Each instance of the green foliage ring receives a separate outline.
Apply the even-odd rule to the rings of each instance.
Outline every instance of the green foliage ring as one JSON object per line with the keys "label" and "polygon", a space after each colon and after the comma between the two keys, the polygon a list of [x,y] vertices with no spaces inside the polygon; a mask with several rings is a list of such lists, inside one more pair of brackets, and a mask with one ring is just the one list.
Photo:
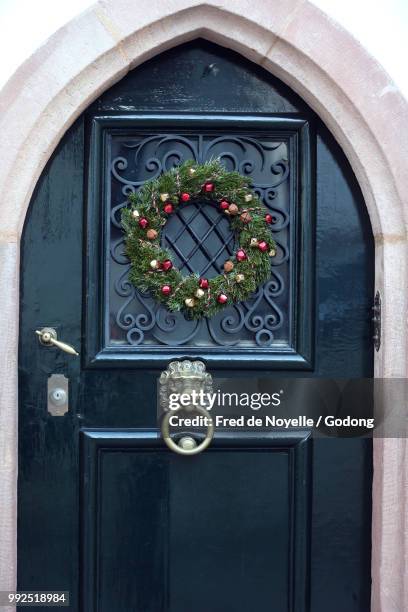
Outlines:
{"label": "green foliage ring", "polygon": [[[122,224],[125,234],[126,252],[131,264],[129,279],[139,290],[150,293],[157,301],[163,304],[171,311],[184,311],[192,318],[210,317],[227,306],[247,300],[271,275],[270,258],[276,255],[276,246],[270,231],[272,216],[251,188],[251,179],[234,172],[227,171],[218,159],[200,165],[190,160],[144,184],[139,191],[129,196],[129,206],[122,211]],[[210,279],[201,279],[196,273],[185,276],[173,265],[171,253],[160,246],[160,232],[171,214],[177,209],[197,199],[216,205],[228,216],[236,239],[236,250],[224,267],[225,272]]]}

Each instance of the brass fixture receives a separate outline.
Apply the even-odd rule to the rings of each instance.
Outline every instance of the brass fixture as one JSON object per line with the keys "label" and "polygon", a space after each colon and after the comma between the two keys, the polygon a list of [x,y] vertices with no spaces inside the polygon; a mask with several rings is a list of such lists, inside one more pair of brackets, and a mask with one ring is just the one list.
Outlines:
{"label": "brass fixture", "polygon": [[68,344],[57,339],[57,333],[55,329],[50,327],[45,327],[40,330],[36,330],[35,332],[39,337],[39,342],[44,346],[50,347],[54,346],[67,353],[73,355],[78,356],[79,354],[75,349],[75,348]]}

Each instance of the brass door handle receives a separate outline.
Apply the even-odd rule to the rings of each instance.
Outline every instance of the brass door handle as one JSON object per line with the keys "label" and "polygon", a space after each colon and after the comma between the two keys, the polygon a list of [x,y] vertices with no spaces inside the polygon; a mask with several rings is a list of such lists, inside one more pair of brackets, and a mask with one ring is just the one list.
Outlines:
{"label": "brass door handle", "polygon": [[57,333],[55,329],[49,327],[45,327],[40,330],[36,330],[35,333],[39,336],[39,340],[42,345],[50,347],[50,346],[54,346],[58,348],[63,351],[72,355],[78,356],[79,354],[75,349],[75,348],[68,344],[57,339]]}
{"label": "brass door handle", "polygon": [[195,406],[194,411],[207,418],[207,430],[205,438],[198,446],[192,436],[185,436],[177,443],[170,437],[170,424],[169,426],[170,417],[178,411],[182,409],[181,407],[166,413],[162,421],[161,430],[163,439],[169,449],[179,454],[186,455],[195,455],[205,450],[210,444],[214,435],[214,425],[213,420],[207,410],[200,406]]}
{"label": "brass door handle", "polygon": [[[206,372],[205,364],[200,361],[183,360],[171,362],[165,371],[160,374],[160,406],[164,413],[161,423],[161,430],[164,443],[174,452],[184,455],[195,455],[206,449],[212,441],[214,434],[214,425],[213,420],[204,405],[191,401],[190,405],[181,405],[172,409],[169,403],[170,396],[174,394],[193,397],[203,392],[205,398],[212,390],[212,376]],[[170,418],[176,413],[182,410],[191,413],[195,412],[206,418],[205,422],[207,429],[204,440],[198,446],[193,436],[186,435],[176,442],[170,435]]]}

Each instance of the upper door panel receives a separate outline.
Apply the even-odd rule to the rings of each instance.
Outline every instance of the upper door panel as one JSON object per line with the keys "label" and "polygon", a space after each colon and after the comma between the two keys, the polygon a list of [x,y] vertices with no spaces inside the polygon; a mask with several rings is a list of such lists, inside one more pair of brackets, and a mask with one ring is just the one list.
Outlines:
{"label": "upper door panel", "polygon": [[[171,356],[198,354],[221,365],[228,349],[228,358],[254,364],[258,367],[303,368],[311,366],[313,336],[313,240],[314,234],[312,156],[309,123],[302,119],[243,115],[155,115],[140,114],[128,116],[93,117],[90,150],[90,186],[88,202],[87,345],[90,363],[98,365],[120,361],[158,364],[161,368]],[[121,227],[121,213],[129,195],[146,182],[177,164],[190,159],[202,163],[218,156],[228,169],[240,172],[252,179],[254,188],[272,214],[272,231],[277,247],[277,255],[271,261],[271,278],[246,302],[227,308],[216,316],[198,321],[190,320],[180,313],[170,313],[149,295],[134,288],[128,281],[129,262],[124,252],[124,237]],[[172,253],[174,261],[182,273],[211,277],[222,272],[223,264],[235,250],[235,241],[228,222],[217,206],[195,200],[172,215],[162,232],[162,244]]]}
{"label": "upper door panel", "polygon": [[[173,355],[200,355],[217,367],[228,367],[233,360],[249,368],[310,369],[313,364],[314,328],[313,294],[314,184],[314,151],[313,116],[307,106],[277,79],[235,54],[203,41],[196,41],[165,53],[139,67],[98,99],[87,112],[87,131],[89,168],[86,336],[87,366],[163,367]],[[228,169],[234,169],[252,178],[255,188],[274,217],[273,233],[278,246],[277,256],[273,261],[271,279],[247,303],[229,308],[211,320],[189,321],[182,315],[173,315],[131,286],[127,280],[129,264],[123,251],[124,243],[120,223],[120,214],[129,193],[176,163],[191,159],[201,163],[213,157],[221,157]],[[175,260],[186,273],[194,271],[211,276],[217,274],[234,245],[234,238],[224,217],[213,207],[194,203],[171,217],[161,238],[172,252]]]}

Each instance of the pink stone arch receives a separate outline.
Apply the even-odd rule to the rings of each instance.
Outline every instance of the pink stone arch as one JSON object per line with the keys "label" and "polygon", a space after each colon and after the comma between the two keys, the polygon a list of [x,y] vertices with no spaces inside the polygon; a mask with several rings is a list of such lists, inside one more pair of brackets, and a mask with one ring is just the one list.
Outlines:
{"label": "pink stone arch", "polygon": [[[17,368],[19,242],[28,205],[35,185],[45,165],[65,131],[95,98],[137,65],[164,50],[199,36],[235,50],[275,74],[299,94],[322,118],[346,153],[361,187],[370,216],[375,239],[376,288],[383,294],[383,346],[375,358],[375,374],[379,377],[401,377],[407,374],[408,337],[406,331],[408,306],[407,241],[408,213],[407,200],[408,104],[384,71],[351,36],[307,0],[210,0],[203,2],[192,0],[153,1],[102,0],[64,26],[21,66],[0,93],[0,132],[3,138],[2,161],[0,168],[0,333],[3,343],[0,359],[1,398],[0,403],[0,590],[14,589],[16,566],[17,389]],[[373,503],[373,612],[401,612],[408,609],[408,580],[404,576],[408,553],[407,506],[407,446],[405,440],[375,441]]]}

